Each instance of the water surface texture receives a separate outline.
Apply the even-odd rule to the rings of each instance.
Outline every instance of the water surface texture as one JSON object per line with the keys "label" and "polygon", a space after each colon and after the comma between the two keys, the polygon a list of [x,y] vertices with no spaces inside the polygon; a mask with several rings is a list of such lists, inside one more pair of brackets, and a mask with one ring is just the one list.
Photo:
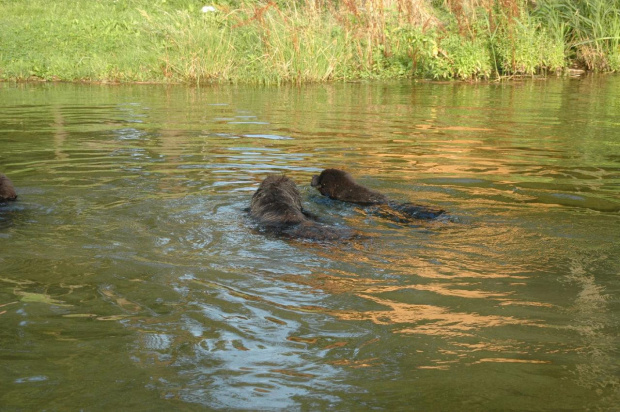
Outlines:
{"label": "water surface texture", "polygon": [[[0,205],[0,409],[5,410],[403,410],[482,411],[618,410],[620,395],[620,76],[578,79],[513,82],[505,84],[413,83],[341,84],[286,88],[0,84],[0,171],[11,177],[19,194],[18,202]],[[270,173],[284,173],[298,182],[305,207],[330,224],[359,232],[354,239],[324,243],[279,238],[262,231],[243,212],[259,182]],[[448,209],[448,216],[437,221],[397,222],[374,210],[326,199],[310,186],[311,177],[327,167],[345,168],[361,183],[398,200]]]}

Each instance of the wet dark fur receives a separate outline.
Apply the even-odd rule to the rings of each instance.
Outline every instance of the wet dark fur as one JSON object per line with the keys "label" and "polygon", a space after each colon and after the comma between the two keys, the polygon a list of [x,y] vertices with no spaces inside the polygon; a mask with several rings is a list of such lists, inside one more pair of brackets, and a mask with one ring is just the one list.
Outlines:
{"label": "wet dark fur", "polygon": [[329,240],[348,237],[348,232],[342,229],[334,228],[317,222],[316,217],[304,210],[301,203],[301,196],[294,182],[286,176],[277,176],[273,175],[263,180],[252,198],[250,208],[250,215],[255,219],[266,229],[277,234],[298,238],[303,238],[317,240]]}
{"label": "wet dark fur", "polygon": [[0,174],[0,201],[16,200],[17,196],[16,192],[10,179],[3,174]]}
{"label": "wet dark fur", "polygon": [[388,208],[397,213],[393,214],[389,213],[396,220],[400,220],[404,217],[419,219],[433,219],[445,213],[445,210],[407,203],[397,203],[388,199],[385,195],[357,184],[349,173],[338,169],[326,169],[319,175],[313,176],[311,183],[312,186],[318,189],[321,194],[332,199],[364,205],[387,205]]}
{"label": "wet dark fur", "polygon": [[361,204],[384,204],[388,202],[387,198],[381,193],[374,191],[356,183],[350,174],[344,171],[336,169],[326,169],[319,175],[313,176],[311,185],[319,190],[322,195],[338,200]]}

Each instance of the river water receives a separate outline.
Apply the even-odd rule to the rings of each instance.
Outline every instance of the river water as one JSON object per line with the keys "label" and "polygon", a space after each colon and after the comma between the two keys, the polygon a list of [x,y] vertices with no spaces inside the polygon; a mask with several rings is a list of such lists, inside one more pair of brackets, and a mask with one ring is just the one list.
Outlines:
{"label": "river water", "polygon": [[[340,84],[269,88],[218,86],[200,88],[152,85],[0,84],[0,171],[12,178],[19,195],[18,202],[0,205],[0,410],[45,410],[340,410],[501,411],[619,410],[620,389],[620,76],[483,84],[409,82]],[[355,231],[361,235],[344,241],[318,242],[279,238],[259,230],[244,211],[259,182],[270,173],[283,173],[297,181],[306,208],[330,224]],[[347,170],[361,183],[398,200],[448,209],[448,217],[436,221],[395,222],[369,209],[326,199],[310,186],[311,177],[329,166]]]}

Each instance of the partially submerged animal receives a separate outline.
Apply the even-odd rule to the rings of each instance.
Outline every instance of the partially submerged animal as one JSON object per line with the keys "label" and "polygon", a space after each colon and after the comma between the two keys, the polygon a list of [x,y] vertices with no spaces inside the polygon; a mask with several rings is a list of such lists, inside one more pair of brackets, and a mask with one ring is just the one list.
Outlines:
{"label": "partially submerged animal", "polygon": [[389,213],[389,217],[399,221],[403,219],[397,215],[405,216],[405,218],[426,219],[433,219],[445,213],[445,210],[407,203],[398,203],[390,200],[383,194],[365,187],[355,182],[352,176],[347,172],[337,169],[325,169],[318,175],[313,176],[311,183],[312,186],[318,189],[321,194],[332,199],[363,205],[385,205],[397,214]]}
{"label": "partially submerged animal", "polygon": [[290,178],[280,175],[273,175],[264,179],[252,197],[249,213],[265,229],[275,233],[291,237],[318,240],[331,240],[351,236],[347,230],[326,225],[318,222],[316,217],[303,209],[301,202],[301,195],[295,183]]}
{"label": "partially submerged animal", "polygon": [[13,185],[10,179],[5,175],[0,173],[0,201],[9,201],[16,200],[17,196]]}

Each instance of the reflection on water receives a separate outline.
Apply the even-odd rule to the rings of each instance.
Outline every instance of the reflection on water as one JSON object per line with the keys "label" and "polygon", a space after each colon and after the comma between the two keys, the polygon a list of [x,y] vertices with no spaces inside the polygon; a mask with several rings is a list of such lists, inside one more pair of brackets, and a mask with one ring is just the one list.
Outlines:
{"label": "reflection on water", "polygon": [[[20,194],[19,202],[0,205],[0,377],[3,382],[0,405],[9,409],[185,410],[222,409],[277,410],[373,409],[404,410],[612,410],[620,403],[618,275],[620,271],[620,174],[619,135],[620,77],[468,85],[422,83],[348,84],[274,88],[47,85],[0,85],[0,171],[10,176]],[[282,239],[262,233],[244,213],[254,189],[268,173],[286,173],[298,183],[305,207],[329,224],[353,228],[363,236],[342,242],[324,243]],[[450,218],[398,224],[366,208],[325,199],[309,186],[311,176],[327,167],[346,168],[361,183],[400,201],[432,205],[448,210]]]}

